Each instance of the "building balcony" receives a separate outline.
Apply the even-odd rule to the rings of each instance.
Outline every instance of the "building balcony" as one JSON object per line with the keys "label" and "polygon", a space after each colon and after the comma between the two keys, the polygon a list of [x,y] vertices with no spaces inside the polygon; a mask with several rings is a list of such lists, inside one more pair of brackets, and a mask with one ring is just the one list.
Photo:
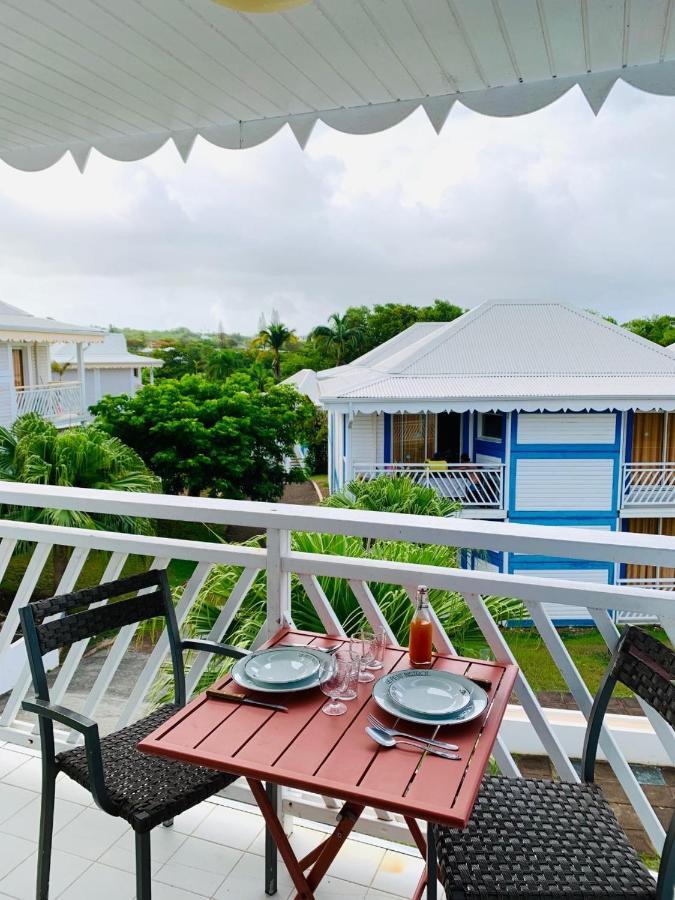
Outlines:
{"label": "building balcony", "polygon": [[28,385],[15,388],[16,417],[33,412],[61,427],[67,427],[80,423],[84,415],[81,383],[77,381],[70,382],[52,382],[42,385]]}
{"label": "building balcony", "polygon": [[357,462],[353,464],[353,479],[369,480],[385,475],[391,477],[407,477],[416,483],[431,487],[442,497],[459,502],[467,516],[486,518],[501,518],[505,515],[504,504],[504,466],[500,464],[495,465],[465,464],[451,464],[440,461],[434,461],[427,463],[365,463]]}
{"label": "building balcony", "polygon": [[657,463],[625,463],[622,468],[621,493],[621,510],[632,517],[647,516],[659,516],[668,513],[675,516],[675,462],[659,462]]}
{"label": "building balcony", "polygon": [[[130,557],[143,558],[145,567],[163,568],[178,562],[186,580],[175,605],[178,624],[184,625],[213,566],[228,566],[237,573],[206,638],[220,642],[246,615],[246,599],[258,575],[266,576],[266,620],[251,644],[257,645],[292,618],[291,598],[301,592],[327,634],[345,635],[345,625],[328,599],[328,582],[343,582],[368,621],[393,630],[375,596],[374,585],[384,585],[412,596],[419,583],[450,593],[466,608],[495,660],[515,662],[501,625],[492,616],[484,597],[514,597],[523,602],[545,649],[569,691],[572,709],[545,708],[522,671],[493,752],[496,766],[512,778],[531,776],[520,755],[535,755],[559,779],[575,782],[592,696],[555,626],[552,608],[575,606],[589,610],[609,651],[617,643],[619,621],[644,618],[660,624],[673,641],[672,597],[665,591],[642,585],[614,585],[400,562],[396,560],[300,551],[292,542],[292,533],[311,532],[538,556],[675,568],[675,539],[652,535],[403,515],[374,512],[0,483],[0,503],[14,507],[49,507],[169,521],[246,526],[266,536],[260,547],[67,528],[0,519],[0,581],[17,544],[32,550],[0,631],[0,670],[16,659],[18,611],[34,594],[54,545],[69,548],[69,561],[56,592],[65,594],[78,584],[89,556],[97,554],[101,581],[116,579]],[[157,896],[262,897],[262,827],[245,784],[237,782],[220,798],[178,818],[173,830],[157,828],[155,845]],[[124,726],[147,712],[169,647],[165,634],[144,635],[142,654],[134,648],[134,625],[124,627],[92,656],[86,640],[73,644],[52,673],[54,702],[66,704],[103,723],[103,732]],[[36,722],[21,709],[22,700],[32,691],[26,664],[17,668],[13,685],[0,700],[0,774],[0,896],[29,897],[34,871],[39,775]],[[125,824],[99,813],[72,782],[63,782],[56,841],[56,897],[132,896],[133,844]],[[639,715],[609,714],[600,741],[601,755],[631,816],[659,853],[666,838],[662,823],[634,771],[634,765],[669,766],[675,758],[675,735],[650,707],[640,704]],[[335,897],[410,896],[422,864],[402,846],[411,840],[401,817],[372,809],[359,822],[359,831],[334,869]],[[295,821],[297,845],[309,840],[306,830],[334,825],[339,805],[327,798],[285,790],[282,809]],[[440,620],[433,614],[434,642],[438,650],[453,654],[453,645]],[[208,661],[196,656],[187,676],[188,693],[194,691]],[[55,734],[58,749],[74,747],[78,736],[62,729]],[[86,687],[78,674],[88,669],[93,678]],[[340,878],[353,886],[340,892]]]}

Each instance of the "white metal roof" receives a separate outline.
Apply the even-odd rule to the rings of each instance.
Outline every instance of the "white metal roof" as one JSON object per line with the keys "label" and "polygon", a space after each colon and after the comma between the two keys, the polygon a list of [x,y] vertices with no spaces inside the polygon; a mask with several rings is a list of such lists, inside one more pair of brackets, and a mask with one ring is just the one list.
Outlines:
{"label": "white metal roof", "polygon": [[[85,348],[84,355],[85,368],[121,368],[162,367],[162,360],[130,353],[127,348],[126,339],[124,333],[106,332],[101,343],[91,345]],[[54,362],[75,364],[76,356],[71,345],[64,343],[53,345],[51,352],[51,357]]]}
{"label": "white metal roof", "polygon": [[103,340],[104,330],[93,327],[67,324],[47,317],[43,318],[37,317],[13,305],[0,301],[0,340],[7,341],[46,341],[50,342],[65,341],[77,343],[99,341]]}
{"label": "white metal roof", "polygon": [[144,158],[170,139],[186,159],[198,133],[214,144],[230,148],[249,147],[266,140],[287,123],[303,146],[318,118],[342,132],[365,133],[388,128],[422,105],[435,129],[441,130],[454,101],[491,116],[519,115],[545,106],[578,84],[596,114],[618,78],[651,93],[675,94],[675,29],[670,0],[367,0],[316,0],[291,12],[242,15],[209,0],[125,0],[103,3],[94,0],[0,0],[0,158],[21,169],[42,169],[69,151],[82,169],[92,147],[117,160]]}
{"label": "white metal roof", "polygon": [[446,409],[554,410],[565,409],[675,409],[675,359],[669,351],[591,313],[565,304],[534,301],[487,301],[450,323],[424,323],[424,327],[414,326],[349,365],[317,373],[321,402],[339,404],[355,410],[392,412]]}

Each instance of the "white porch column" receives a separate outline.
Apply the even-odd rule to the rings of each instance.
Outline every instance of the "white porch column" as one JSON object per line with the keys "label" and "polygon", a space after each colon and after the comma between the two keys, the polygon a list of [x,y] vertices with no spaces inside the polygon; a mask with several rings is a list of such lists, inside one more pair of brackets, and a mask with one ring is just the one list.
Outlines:
{"label": "white porch column", "polygon": [[149,367],[149,384],[154,384],[154,367],[150,366],[152,367]]}
{"label": "white porch column", "polygon": [[85,379],[84,352],[84,347],[83,343],[79,342],[76,345],[76,352],[78,379],[80,386],[81,408],[81,416],[83,420],[86,418],[87,406],[86,400]]}

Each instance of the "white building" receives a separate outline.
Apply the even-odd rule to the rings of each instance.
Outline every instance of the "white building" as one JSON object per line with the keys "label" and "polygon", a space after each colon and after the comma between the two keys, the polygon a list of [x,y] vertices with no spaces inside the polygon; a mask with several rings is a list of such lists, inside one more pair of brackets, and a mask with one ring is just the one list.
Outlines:
{"label": "white building", "polygon": [[[142,385],[142,373],[144,368],[149,371],[149,382],[154,381],[154,370],[162,366],[163,362],[158,359],[128,352],[125,334],[107,331],[101,343],[88,345],[84,350],[85,390],[87,409],[99,401],[103,396],[127,394],[133,396]],[[66,370],[53,376],[68,385],[78,379],[76,358],[72,345],[65,343],[53,345],[51,360],[61,366],[67,366]]]}
{"label": "white building", "polygon": [[[78,424],[85,416],[87,406],[85,394],[84,348],[95,346],[104,339],[105,331],[94,327],[71,325],[48,318],[36,317],[8,303],[0,302],[0,425],[9,426],[22,414],[36,412],[62,427]],[[66,384],[54,379],[51,368],[50,349],[56,342],[67,348],[73,359],[72,376]]]}

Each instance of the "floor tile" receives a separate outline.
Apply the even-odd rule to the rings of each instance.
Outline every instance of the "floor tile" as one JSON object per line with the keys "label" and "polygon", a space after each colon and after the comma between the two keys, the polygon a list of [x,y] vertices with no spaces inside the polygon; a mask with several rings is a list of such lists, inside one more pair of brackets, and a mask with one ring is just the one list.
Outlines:
{"label": "floor tile", "polygon": [[68,900],[122,900],[132,900],[135,896],[135,877],[131,874],[114,869],[99,863],[94,863],[89,868],[61,893],[55,896]]}
{"label": "floor tile", "polygon": [[185,890],[161,882],[153,881],[152,890],[152,896],[153,900],[198,900],[200,895],[193,892],[189,892]]}
{"label": "floor tile", "polygon": [[[33,795],[33,799],[25,806],[14,814],[5,824],[5,828],[10,829],[13,835],[33,841],[39,840],[39,825],[41,809],[41,797]],[[63,800],[57,800],[55,804],[54,819],[54,834],[60,830],[83,811],[80,805]]]}
{"label": "floor tile", "polygon": [[189,810],[175,817],[173,827],[174,830],[186,834],[192,834],[194,830],[199,826],[216,805],[207,801],[201,803]]}
{"label": "floor tile", "polygon": [[339,879],[326,876],[321,882],[315,893],[316,900],[365,900],[368,890],[367,886]]}
{"label": "floor tile", "polygon": [[[55,849],[52,854],[52,862],[50,876],[50,895],[55,897],[62,892],[91,866],[90,861]],[[0,883],[0,890],[19,900],[34,900],[36,888],[37,862],[37,853],[34,853],[10,872]]]}
{"label": "floor tile", "polygon": [[64,800],[86,806],[93,806],[94,802],[91,793],[66,775],[62,773],[57,776],[56,791],[55,791],[57,800]]}
{"label": "floor tile", "polygon": [[96,860],[119,839],[129,826],[124,820],[108,815],[97,809],[91,808],[85,808],[54,837],[54,846],[60,849],[91,860]]}
{"label": "floor tile", "polygon": [[336,878],[369,886],[376,874],[385,854],[384,849],[371,845],[352,840],[344,844],[328,871],[329,875]]}
{"label": "floor tile", "polygon": [[0,783],[0,831],[4,822],[8,822],[8,829],[11,825],[11,819],[16,813],[36,798],[34,793],[10,784],[3,783]]}
{"label": "floor tile", "polygon": [[[194,836],[188,836],[185,841],[169,859],[170,863],[201,869],[212,874],[219,874],[222,880],[229,874],[242,855],[240,851],[208,841],[199,839]],[[259,866],[260,860],[256,857]]]}
{"label": "floor tile", "polygon": [[23,763],[14,769],[3,778],[4,783],[14,785],[38,793],[42,791],[42,766],[40,758],[29,757],[24,759]]}
{"label": "floor tile", "polygon": [[13,869],[36,851],[37,846],[34,842],[25,840],[11,835],[4,834],[0,839],[0,880],[9,874]]}
{"label": "floor tile", "polygon": [[[222,884],[214,896],[215,900],[270,900],[264,889],[264,870],[259,856],[245,853]],[[286,900],[295,893],[291,880],[284,867],[280,865],[278,875],[278,890],[274,900]]]}
{"label": "floor tile", "polygon": [[5,747],[0,747],[0,779],[4,778],[13,770],[26,761],[26,757],[12,750]]}
{"label": "floor tile", "polygon": [[396,894],[406,897],[410,897],[424,868],[424,862],[421,858],[407,855],[387,850],[371,885],[373,889]]}
{"label": "floor tile", "polygon": [[225,806],[214,805],[204,820],[192,831],[193,836],[218,843],[241,850],[247,850],[263,829],[264,824],[261,816]]}
{"label": "floor tile", "polygon": [[202,868],[197,868],[172,862],[168,862],[160,868],[154,877],[156,881],[189,891],[204,897],[211,898],[224,879],[221,873],[208,872]]}

